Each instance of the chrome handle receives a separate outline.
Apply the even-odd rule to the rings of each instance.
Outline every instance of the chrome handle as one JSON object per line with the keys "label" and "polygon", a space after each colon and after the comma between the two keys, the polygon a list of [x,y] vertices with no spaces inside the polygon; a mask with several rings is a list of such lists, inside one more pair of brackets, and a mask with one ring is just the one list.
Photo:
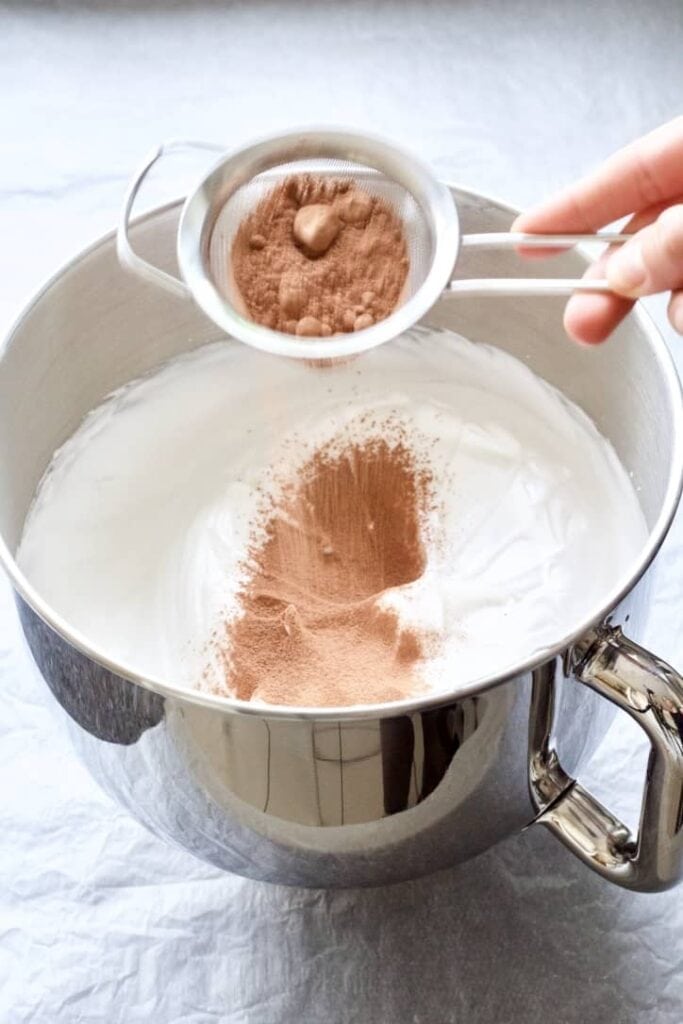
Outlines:
{"label": "chrome handle", "polygon": [[654,891],[668,888],[681,878],[683,866],[683,678],[670,666],[625,637],[620,629],[610,627],[600,631],[576,649],[579,659],[574,671],[577,679],[627,712],[646,732],[652,745],[647,771],[637,837],[576,781],[567,777],[567,787],[535,821],[547,828],[592,869],[610,881],[633,890]]}
{"label": "chrome handle", "polygon": [[[606,279],[573,279],[521,278],[517,279],[497,278],[461,279],[451,281],[445,291],[462,295],[569,295],[577,291],[603,293],[611,290]],[[547,235],[518,232],[492,232],[463,235],[462,248],[505,248],[522,247],[539,249],[548,248],[568,248],[583,243],[596,242],[610,244],[622,244],[632,236],[621,233]]]}
{"label": "chrome handle", "polygon": [[622,233],[568,234],[547,234],[516,232],[490,232],[486,233],[473,233],[463,235],[461,243],[464,248],[513,248],[517,247],[534,248],[570,248],[582,243],[595,243],[620,244],[629,240],[633,236]]}
{"label": "chrome handle", "polygon": [[476,279],[460,279],[449,282],[445,290],[445,294],[472,295],[495,295],[506,296],[529,295],[568,295],[578,291],[603,293],[611,290],[607,280],[601,279],[523,278],[488,278]]}
{"label": "chrome handle", "polygon": [[190,297],[190,291],[183,281],[155,266],[142,258],[133,250],[129,235],[131,213],[139,191],[150,170],[163,156],[175,151],[190,149],[197,149],[215,152],[223,152],[223,147],[202,141],[182,140],[172,140],[162,144],[149,153],[130,182],[126,192],[117,230],[117,251],[120,262],[144,280],[159,286],[177,296],[184,298]]}

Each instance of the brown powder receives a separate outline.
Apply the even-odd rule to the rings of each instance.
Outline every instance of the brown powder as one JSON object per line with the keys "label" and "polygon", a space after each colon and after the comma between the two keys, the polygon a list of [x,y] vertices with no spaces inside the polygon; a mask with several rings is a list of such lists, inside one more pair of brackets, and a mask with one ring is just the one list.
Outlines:
{"label": "brown powder", "polygon": [[273,188],[244,220],[236,232],[231,254],[232,276],[249,315],[255,322],[283,332],[305,336],[327,336],[362,329],[388,316],[398,304],[406,282],[409,264],[402,222],[387,201],[361,190],[348,179],[321,178],[306,174],[289,177]]}
{"label": "brown powder", "polygon": [[420,535],[420,521],[430,485],[429,472],[415,468],[414,457],[404,444],[377,440],[350,445],[342,452],[318,451],[304,468],[299,483],[288,491],[266,521],[265,539],[250,552],[248,581],[240,594],[241,615],[227,624],[217,643],[224,670],[224,691],[246,700],[254,696],[273,704],[332,706],[397,700],[421,689],[416,667],[423,654],[424,638],[402,627],[395,612],[379,607],[378,598],[388,588],[416,581],[424,571],[425,557]]}

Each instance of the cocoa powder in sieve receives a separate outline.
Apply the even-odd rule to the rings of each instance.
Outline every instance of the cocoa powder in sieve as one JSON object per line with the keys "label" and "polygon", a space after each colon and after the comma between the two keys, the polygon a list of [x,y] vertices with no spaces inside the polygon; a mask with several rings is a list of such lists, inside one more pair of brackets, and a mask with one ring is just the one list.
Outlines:
{"label": "cocoa powder in sieve", "polygon": [[258,323],[283,332],[305,336],[327,336],[362,329],[388,316],[398,303],[406,283],[409,264],[402,222],[388,202],[363,190],[350,179],[333,179],[304,174],[289,177],[269,191],[239,226],[231,250],[232,276],[249,316]]}
{"label": "cocoa powder in sieve", "polygon": [[395,611],[380,606],[379,598],[388,589],[418,580],[425,568],[425,554],[421,538],[421,516],[429,496],[431,478],[427,470],[416,467],[414,456],[405,444],[377,440],[351,444],[343,452],[318,451],[270,513],[265,524],[265,539],[252,547],[247,568],[248,578],[239,596],[240,615],[228,622],[216,642],[224,676],[220,690],[246,700],[256,697],[273,704],[330,706],[369,703],[402,699],[421,688],[417,667],[424,652],[425,638],[402,626]]}

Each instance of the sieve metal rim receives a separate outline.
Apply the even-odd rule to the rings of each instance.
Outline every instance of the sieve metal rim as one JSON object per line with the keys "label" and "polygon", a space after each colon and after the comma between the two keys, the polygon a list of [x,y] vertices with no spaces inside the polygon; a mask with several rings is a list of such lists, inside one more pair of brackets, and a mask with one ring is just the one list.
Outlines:
{"label": "sieve metal rim", "polygon": [[[200,308],[228,334],[253,347],[272,354],[302,359],[329,359],[355,355],[390,341],[418,322],[438,300],[451,279],[460,250],[461,234],[457,209],[450,190],[435,178],[430,169],[411,154],[375,135],[327,127],[308,127],[266,137],[219,158],[184,203],[177,232],[177,257],[181,275]],[[242,316],[221,293],[211,279],[208,269],[208,247],[214,225],[226,202],[240,187],[259,174],[288,163],[315,158],[344,160],[377,170],[407,190],[418,204],[434,239],[434,252],[426,277],[414,294],[385,319],[369,327],[352,333],[325,338],[300,338],[272,330]]]}

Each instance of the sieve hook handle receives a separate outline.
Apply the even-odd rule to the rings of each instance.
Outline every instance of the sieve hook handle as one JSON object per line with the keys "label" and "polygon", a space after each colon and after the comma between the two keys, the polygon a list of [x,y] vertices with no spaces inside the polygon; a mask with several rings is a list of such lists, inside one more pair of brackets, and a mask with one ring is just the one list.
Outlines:
{"label": "sieve hook handle", "polygon": [[[571,278],[473,278],[452,280],[447,287],[447,292],[462,295],[503,295],[507,296],[530,295],[569,295],[577,291],[600,293],[611,292],[607,279]],[[540,249],[548,248],[565,249],[584,243],[598,242],[612,245],[625,243],[632,236],[624,233],[576,234],[559,234],[555,235],[518,232],[493,232],[464,235],[462,239],[463,248],[507,248],[520,247]]]}
{"label": "sieve hook handle", "polygon": [[134,251],[130,239],[130,220],[134,204],[143,183],[153,166],[164,156],[172,152],[193,149],[216,152],[223,152],[224,148],[208,142],[189,140],[170,140],[156,147],[147,156],[129,183],[124,199],[117,231],[117,251],[120,262],[143,280],[161,287],[178,297],[189,298],[191,293],[186,284],[180,279],[145,260]]}

